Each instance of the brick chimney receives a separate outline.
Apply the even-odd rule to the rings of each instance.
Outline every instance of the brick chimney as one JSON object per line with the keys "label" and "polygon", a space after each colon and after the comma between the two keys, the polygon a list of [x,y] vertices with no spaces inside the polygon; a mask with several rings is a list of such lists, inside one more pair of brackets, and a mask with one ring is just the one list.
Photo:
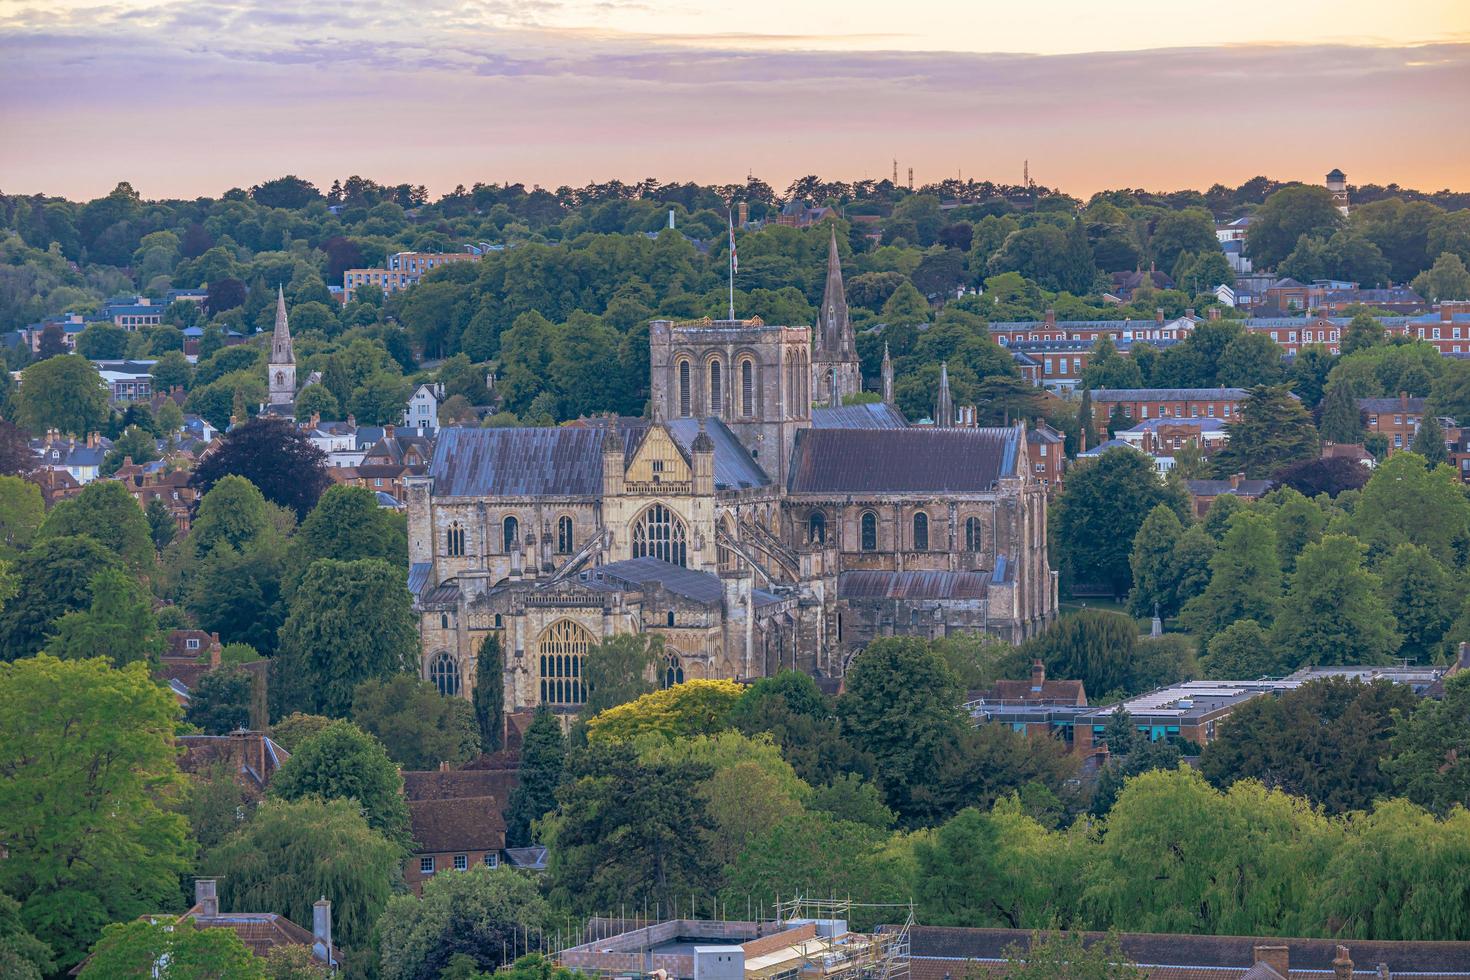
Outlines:
{"label": "brick chimney", "polygon": [[204,917],[217,917],[219,913],[217,894],[216,880],[211,878],[197,878],[195,884],[195,906],[199,908],[199,914]]}
{"label": "brick chimney", "polygon": [[395,424],[389,423],[384,425],[384,438],[390,440],[395,437]]}
{"label": "brick chimney", "polygon": [[1161,308],[1156,308],[1155,317],[1155,322],[1158,324],[1162,324],[1165,319],[1164,310]]}
{"label": "brick chimney", "polygon": [[348,414],[346,421],[349,427],[355,429],[356,427],[355,416],[352,414]]}
{"label": "brick chimney", "polygon": [[209,650],[210,664],[212,668],[219,668],[221,665],[222,645],[218,633],[211,633]]}
{"label": "brick chimney", "polygon": [[322,962],[332,965],[332,918],[331,903],[323,896],[313,904],[313,955]]}
{"label": "brick chimney", "polygon": [[1050,327],[1054,326],[1056,322],[1056,312],[1054,308],[1049,308],[1045,311],[1045,315],[1044,319],[1047,326]]}
{"label": "brick chimney", "polygon": [[1456,664],[1457,668],[1463,670],[1470,669],[1470,642],[1461,642],[1458,646],[1458,655]]}
{"label": "brick chimney", "polygon": [[1289,946],[1278,946],[1258,945],[1253,948],[1254,962],[1264,964],[1272,969],[1285,979],[1290,976],[1289,959]]}
{"label": "brick chimney", "polygon": [[1332,962],[1333,975],[1340,980],[1352,980],[1354,973],[1354,964],[1350,957],[1347,947],[1337,944],[1335,951],[1335,956]]}
{"label": "brick chimney", "polygon": [[1216,306],[1213,306],[1208,309],[1208,319],[1211,321],[1218,321],[1221,317],[1220,307]]}
{"label": "brick chimney", "polygon": [[1043,661],[1039,658],[1033,660],[1031,668],[1031,689],[1032,693],[1040,693],[1043,688],[1045,680],[1045,669]]}
{"label": "brick chimney", "polygon": [[1240,485],[1244,478],[1244,473],[1236,473],[1229,476],[1230,484],[1232,489],[1237,489]]}

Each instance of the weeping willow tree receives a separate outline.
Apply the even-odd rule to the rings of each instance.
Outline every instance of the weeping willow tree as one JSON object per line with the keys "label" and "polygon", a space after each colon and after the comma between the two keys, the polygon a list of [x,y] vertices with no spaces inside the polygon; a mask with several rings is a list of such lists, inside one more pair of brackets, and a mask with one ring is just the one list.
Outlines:
{"label": "weeping willow tree", "polygon": [[313,903],[323,895],[332,902],[334,940],[347,947],[366,943],[375,922],[391,896],[404,851],[368,826],[356,801],[340,799],[326,801],[310,798],[291,802],[272,800],[262,804],[252,819],[203,860],[200,873],[219,877],[223,911],[278,912],[299,924],[312,923]]}

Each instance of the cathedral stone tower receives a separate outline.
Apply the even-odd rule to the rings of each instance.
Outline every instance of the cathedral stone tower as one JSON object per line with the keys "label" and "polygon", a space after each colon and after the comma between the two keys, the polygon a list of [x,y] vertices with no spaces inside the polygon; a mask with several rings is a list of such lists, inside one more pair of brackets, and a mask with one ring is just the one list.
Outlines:
{"label": "cathedral stone tower", "polygon": [[820,404],[840,405],[843,398],[861,391],[862,379],[843,281],[834,226],[830,239],[827,277],[816,326],[813,332],[811,356],[813,398]]}
{"label": "cathedral stone tower", "polygon": [[278,298],[275,323],[268,366],[268,405],[273,408],[290,410],[294,405],[296,390],[296,369],[283,290],[278,285]]}

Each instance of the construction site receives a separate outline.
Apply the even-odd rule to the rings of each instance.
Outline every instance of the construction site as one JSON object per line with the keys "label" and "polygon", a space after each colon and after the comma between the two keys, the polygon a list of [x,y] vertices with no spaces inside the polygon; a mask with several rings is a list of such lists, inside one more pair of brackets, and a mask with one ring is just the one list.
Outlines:
{"label": "construction site", "polygon": [[[912,905],[881,906],[797,897],[775,905],[773,918],[738,920],[677,917],[655,922],[617,918],[589,919],[584,940],[554,955],[564,967],[609,978],[655,978],[659,980],[909,980],[909,943],[913,920]],[[855,906],[866,921],[891,921],[869,933],[848,931]]]}

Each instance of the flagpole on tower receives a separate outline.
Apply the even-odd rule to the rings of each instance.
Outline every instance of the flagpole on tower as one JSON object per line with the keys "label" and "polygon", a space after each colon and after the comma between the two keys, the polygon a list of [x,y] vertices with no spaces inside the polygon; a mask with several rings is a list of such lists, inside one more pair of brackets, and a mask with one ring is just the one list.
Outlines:
{"label": "flagpole on tower", "polygon": [[727,209],[727,219],[729,231],[729,320],[735,320],[733,296],[733,280],[737,265],[735,241],[733,231],[733,216],[731,211]]}

